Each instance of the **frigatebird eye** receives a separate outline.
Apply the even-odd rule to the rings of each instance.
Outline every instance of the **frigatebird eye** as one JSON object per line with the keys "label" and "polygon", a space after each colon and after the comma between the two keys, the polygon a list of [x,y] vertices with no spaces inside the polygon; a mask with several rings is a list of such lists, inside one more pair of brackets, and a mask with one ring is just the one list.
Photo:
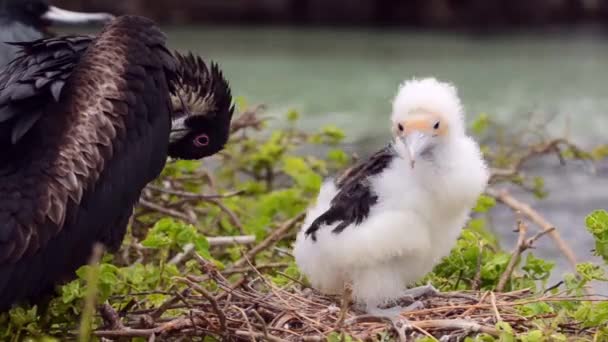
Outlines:
{"label": "frigatebird eye", "polygon": [[439,129],[440,125],[440,122],[438,121],[434,124],[433,128],[436,130]]}
{"label": "frigatebird eye", "polygon": [[210,140],[207,134],[202,134],[197,136],[196,136],[193,141],[194,145],[197,147],[204,147],[210,144]]}
{"label": "frigatebird eye", "polygon": [[399,131],[403,131],[403,127],[401,123],[399,123],[398,126]]}

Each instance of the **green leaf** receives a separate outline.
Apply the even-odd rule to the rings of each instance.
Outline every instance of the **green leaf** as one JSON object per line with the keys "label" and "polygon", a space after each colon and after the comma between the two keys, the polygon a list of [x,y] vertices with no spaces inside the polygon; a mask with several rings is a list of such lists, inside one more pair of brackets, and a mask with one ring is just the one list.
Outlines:
{"label": "green leaf", "polygon": [[608,260],[608,212],[605,210],[596,210],[586,217],[585,221],[586,223],[587,229],[594,237],[595,241],[595,245],[594,254],[602,257],[606,263]]}
{"label": "green leaf", "polygon": [[322,181],[322,177],[311,169],[311,167],[305,162],[303,158],[297,157],[285,157],[282,168],[285,173],[292,177],[298,186],[302,187],[305,191],[315,193],[319,191]]}
{"label": "green leaf", "polygon": [[475,118],[471,124],[471,128],[474,134],[476,135],[480,135],[485,132],[485,131],[489,125],[489,118],[488,114],[484,113],[481,113],[480,115]]}
{"label": "green leaf", "polygon": [[473,210],[476,212],[480,213],[484,213],[495,207],[496,203],[495,199],[492,197],[485,195],[480,195],[477,201],[476,205]]}
{"label": "green leaf", "polygon": [[292,123],[296,122],[299,118],[300,115],[299,115],[298,111],[292,109],[288,111],[286,116],[288,121],[291,123]]}

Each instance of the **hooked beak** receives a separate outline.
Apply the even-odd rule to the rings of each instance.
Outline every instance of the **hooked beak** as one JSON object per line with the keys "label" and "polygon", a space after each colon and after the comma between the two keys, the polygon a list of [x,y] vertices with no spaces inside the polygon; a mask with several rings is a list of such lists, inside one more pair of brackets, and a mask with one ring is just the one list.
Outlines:
{"label": "hooked beak", "polygon": [[188,117],[183,116],[182,117],[174,118],[172,120],[170,134],[170,143],[173,143],[183,138],[189,131],[188,127],[185,124],[185,119]]}
{"label": "hooked beak", "polygon": [[429,144],[430,140],[430,136],[422,132],[417,131],[413,131],[405,136],[399,136],[400,141],[404,144],[407,152],[407,156],[409,159],[411,168],[413,169],[416,161],[422,152],[426,150]]}
{"label": "hooked beak", "polygon": [[98,22],[103,23],[107,22],[113,19],[115,17],[113,15],[106,13],[86,13],[70,11],[59,8],[54,6],[50,6],[48,11],[42,15],[42,19],[44,19],[54,23],[63,24],[79,24],[94,23]]}

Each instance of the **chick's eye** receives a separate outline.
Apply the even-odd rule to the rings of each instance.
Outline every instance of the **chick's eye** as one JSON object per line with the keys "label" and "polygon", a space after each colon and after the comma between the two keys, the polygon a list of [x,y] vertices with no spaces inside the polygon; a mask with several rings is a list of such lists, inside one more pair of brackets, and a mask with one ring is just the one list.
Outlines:
{"label": "chick's eye", "polygon": [[398,125],[398,129],[399,131],[403,131],[403,127],[402,124],[399,123]]}
{"label": "chick's eye", "polygon": [[197,147],[203,147],[208,145],[210,141],[210,140],[207,134],[203,134],[196,136],[193,141],[194,145]]}
{"label": "chick's eye", "polygon": [[438,121],[434,124],[433,128],[436,130],[439,129],[440,125],[440,122]]}

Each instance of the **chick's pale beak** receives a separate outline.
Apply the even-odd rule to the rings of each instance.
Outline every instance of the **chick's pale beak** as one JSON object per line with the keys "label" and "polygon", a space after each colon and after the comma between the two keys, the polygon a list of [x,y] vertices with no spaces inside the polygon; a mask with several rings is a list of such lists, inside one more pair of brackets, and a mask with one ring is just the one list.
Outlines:
{"label": "chick's pale beak", "polygon": [[429,135],[418,131],[412,131],[412,132],[404,136],[399,137],[405,146],[409,159],[412,170],[413,169],[416,161],[421,153],[426,149],[428,145],[430,140]]}
{"label": "chick's pale beak", "polygon": [[65,10],[54,6],[50,6],[48,11],[42,15],[43,19],[56,23],[63,24],[75,24],[98,23],[96,22],[103,23],[108,22],[114,18],[114,16],[110,14],[106,13],[84,13]]}

